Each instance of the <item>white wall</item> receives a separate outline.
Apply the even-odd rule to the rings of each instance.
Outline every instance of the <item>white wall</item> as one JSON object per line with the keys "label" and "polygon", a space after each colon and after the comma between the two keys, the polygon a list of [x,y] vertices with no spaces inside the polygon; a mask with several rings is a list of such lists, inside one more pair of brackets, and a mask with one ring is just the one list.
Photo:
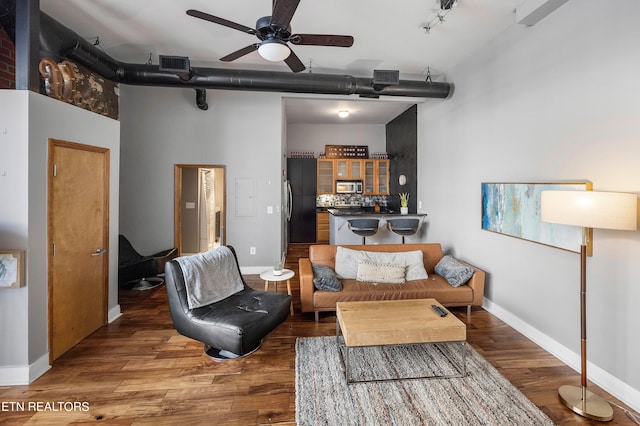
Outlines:
{"label": "white wall", "polygon": [[0,159],[0,191],[8,202],[0,206],[0,246],[26,250],[26,287],[19,289],[4,289],[0,291],[0,383],[15,384],[30,382],[48,368],[47,220],[48,142],[50,138],[109,148],[110,152],[110,232],[109,243],[111,251],[109,258],[109,294],[108,305],[110,321],[120,313],[117,297],[117,252],[119,165],[119,122],[35,93],[24,91],[0,91],[0,139],[2,155]]}
{"label": "white wall", "polygon": [[[283,128],[281,94],[214,90],[208,90],[208,111],[202,111],[195,106],[195,90],[155,87],[120,86],[122,131],[120,232],[126,235],[139,252],[148,254],[174,246],[174,164],[210,164],[226,166],[226,195],[227,199],[226,242],[236,249],[243,271],[269,266],[280,257],[282,220],[281,215]],[[236,209],[236,196],[245,196],[236,191],[236,179],[249,179],[255,181],[255,215],[238,217]],[[273,214],[267,214],[267,206],[273,206]],[[250,247],[256,247],[256,255],[250,255]]]}
{"label": "white wall", "polygon": [[[605,0],[582,0],[569,2],[533,27],[515,26],[447,75],[456,85],[454,97],[444,102],[419,105],[418,163],[420,196],[429,215],[429,240],[443,242],[443,248],[487,270],[487,307],[579,369],[579,255],[572,253],[480,230],[480,182],[528,182],[585,179],[592,181],[594,189],[640,193],[640,88],[638,52],[640,3],[633,0],[618,0],[614,8]],[[637,318],[637,305],[640,300],[640,271],[636,266],[640,253],[640,232],[594,230],[594,254],[587,265],[589,377],[639,410],[640,406],[640,369],[636,368],[640,353],[640,322]]]}
{"label": "white wall", "polygon": [[296,124],[290,123],[287,127],[287,153],[298,151],[311,151],[317,154],[325,151],[325,145],[365,145],[369,146],[369,152],[386,152],[386,140],[385,125],[363,124]]}
{"label": "white wall", "polygon": [[[0,204],[0,249],[28,250],[28,182],[28,97],[25,92],[12,90],[0,90],[0,165],[0,190],[3,200]],[[28,340],[29,330],[28,305],[30,287],[14,289],[0,289],[0,383],[17,383],[18,378],[24,381],[26,367],[29,363]],[[30,276],[24,276],[28,280]]]}

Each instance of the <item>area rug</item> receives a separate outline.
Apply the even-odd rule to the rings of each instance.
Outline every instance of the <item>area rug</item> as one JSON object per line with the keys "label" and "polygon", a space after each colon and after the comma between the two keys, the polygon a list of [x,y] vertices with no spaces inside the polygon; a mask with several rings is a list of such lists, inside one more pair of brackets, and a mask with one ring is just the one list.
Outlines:
{"label": "area rug", "polygon": [[[296,421],[298,426],[313,425],[396,425],[400,426],[415,425],[554,425],[552,421],[468,344],[466,352],[466,376],[462,378],[444,379],[424,379],[347,384],[340,361],[335,337],[297,338],[296,345],[295,382],[296,388]],[[449,360],[459,363],[461,359],[460,345],[444,344],[365,348],[351,351],[350,360],[353,379],[391,377],[455,373]]]}

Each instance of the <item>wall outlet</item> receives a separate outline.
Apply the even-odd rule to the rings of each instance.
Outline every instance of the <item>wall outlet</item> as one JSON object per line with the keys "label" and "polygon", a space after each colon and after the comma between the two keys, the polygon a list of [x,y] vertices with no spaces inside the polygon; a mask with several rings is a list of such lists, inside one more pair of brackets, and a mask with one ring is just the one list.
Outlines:
{"label": "wall outlet", "polygon": [[256,253],[256,247],[250,247],[250,255],[255,255]]}
{"label": "wall outlet", "polygon": [[418,209],[422,209],[422,201],[418,201],[417,206]]}

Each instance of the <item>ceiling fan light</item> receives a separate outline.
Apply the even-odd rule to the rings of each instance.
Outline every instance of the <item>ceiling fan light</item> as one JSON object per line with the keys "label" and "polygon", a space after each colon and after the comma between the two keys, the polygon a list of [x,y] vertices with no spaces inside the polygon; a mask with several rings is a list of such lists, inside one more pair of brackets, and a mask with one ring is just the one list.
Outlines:
{"label": "ceiling fan light", "polygon": [[275,39],[268,39],[263,41],[258,49],[259,54],[266,60],[276,62],[285,60],[289,56],[291,52],[288,46],[283,42],[279,40]]}
{"label": "ceiling fan light", "polygon": [[349,110],[339,110],[338,112],[338,116],[341,118],[345,118],[349,116],[350,114]]}

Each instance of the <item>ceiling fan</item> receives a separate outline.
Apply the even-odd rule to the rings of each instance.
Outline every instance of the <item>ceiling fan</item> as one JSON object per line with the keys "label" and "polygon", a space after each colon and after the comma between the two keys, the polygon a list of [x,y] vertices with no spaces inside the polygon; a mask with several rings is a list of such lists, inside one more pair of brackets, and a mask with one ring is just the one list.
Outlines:
{"label": "ceiling fan", "polygon": [[348,47],[352,46],[354,40],[352,36],[342,35],[316,34],[295,34],[291,32],[290,22],[301,0],[274,0],[272,8],[272,14],[258,19],[256,23],[256,28],[251,28],[207,13],[192,9],[185,11],[188,15],[257,36],[260,42],[252,44],[223,57],[219,59],[224,62],[231,62],[245,55],[257,50],[264,59],[271,61],[284,61],[294,73],[305,70],[305,66],[298,57],[290,48],[287,43],[289,42],[296,45],[307,45]]}

